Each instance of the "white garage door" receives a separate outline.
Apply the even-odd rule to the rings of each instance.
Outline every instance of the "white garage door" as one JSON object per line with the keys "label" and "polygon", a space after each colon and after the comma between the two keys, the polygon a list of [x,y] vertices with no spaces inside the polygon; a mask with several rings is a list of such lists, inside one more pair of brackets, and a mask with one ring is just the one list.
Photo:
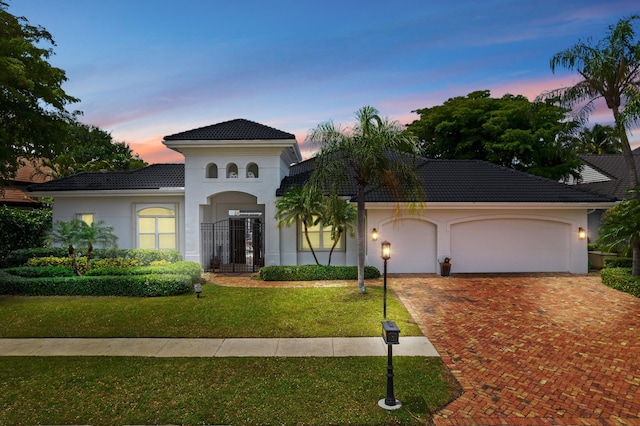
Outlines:
{"label": "white garage door", "polygon": [[437,264],[436,253],[436,227],[431,223],[415,219],[404,219],[398,221],[389,223],[381,227],[380,235],[385,236],[393,236],[388,238],[391,244],[392,256],[388,263],[388,273],[435,273]]}
{"label": "white garage door", "polygon": [[571,228],[569,224],[540,220],[518,219],[492,219],[454,224],[451,228],[451,243],[452,273],[499,272],[564,272],[569,270],[571,252],[570,245]]}

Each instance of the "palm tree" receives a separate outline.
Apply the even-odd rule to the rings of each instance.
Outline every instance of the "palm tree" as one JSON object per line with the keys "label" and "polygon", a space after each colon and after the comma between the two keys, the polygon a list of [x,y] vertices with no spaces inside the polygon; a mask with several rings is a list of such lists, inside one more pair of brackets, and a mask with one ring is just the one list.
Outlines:
{"label": "palm tree", "polygon": [[51,233],[51,238],[54,243],[59,243],[67,245],[73,268],[76,275],[82,275],[78,267],[75,249],[79,246],[84,246],[86,249],[86,270],[90,270],[90,263],[92,256],[94,245],[98,244],[108,248],[116,245],[117,238],[113,233],[113,227],[105,225],[105,221],[95,222],[90,225],[81,220],[75,219],[68,222],[58,221],[54,223]]}
{"label": "palm tree", "polygon": [[332,253],[339,242],[344,232],[349,232],[353,235],[353,224],[357,218],[357,211],[353,204],[333,193],[326,201],[325,206],[325,211],[322,220],[323,225],[327,225],[331,227],[331,238],[333,243],[329,253],[327,266],[331,266]]}
{"label": "palm tree", "polygon": [[599,232],[598,244],[611,249],[623,249],[627,251],[631,246],[633,254],[632,275],[636,276],[640,275],[640,263],[635,255],[640,251],[640,199],[637,195],[640,190],[640,186],[630,191],[633,196],[610,209],[604,214],[602,225]]}
{"label": "palm tree", "polygon": [[610,26],[606,36],[593,47],[590,42],[581,42],[553,56],[550,63],[553,72],[559,67],[577,71],[583,79],[574,85],[549,92],[545,96],[558,99],[564,104],[570,107],[587,102],[580,110],[583,121],[594,109],[594,102],[602,97],[614,116],[615,128],[619,135],[627,169],[630,187],[636,187],[638,183],[636,167],[626,131],[629,121],[638,115],[635,109],[625,116],[625,106],[629,104],[637,105],[640,101],[640,41],[635,41],[634,23],[640,20],[639,14],[622,19],[614,26]]}
{"label": "palm tree", "polygon": [[621,151],[619,135],[612,126],[596,124],[591,129],[587,128],[583,128],[577,136],[578,144],[577,148],[578,152],[588,154],[619,154]]}
{"label": "palm tree", "polygon": [[322,197],[320,192],[314,190],[310,187],[301,188],[297,186],[293,186],[287,191],[282,198],[276,201],[276,213],[275,218],[278,222],[279,229],[285,226],[290,226],[299,222],[303,225],[303,229],[306,240],[317,265],[320,265],[308,233],[309,226],[314,226],[319,223],[323,210]]}
{"label": "palm tree", "polygon": [[[372,185],[379,185],[388,188],[399,201],[401,195],[413,201],[423,201],[424,191],[411,164],[395,159],[394,153],[407,152],[415,156],[418,152],[417,140],[411,135],[404,132],[404,128],[397,122],[380,117],[378,110],[370,106],[365,106],[356,112],[356,124],[350,129],[344,129],[330,121],[319,124],[316,128],[311,130],[308,137],[309,141],[319,144],[321,149],[315,159],[314,171],[309,182],[311,186],[324,192],[338,191],[354,179],[357,186],[357,218],[358,282],[361,292],[366,292],[364,281],[365,243],[365,190]],[[333,189],[327,188],[329,184]]]}

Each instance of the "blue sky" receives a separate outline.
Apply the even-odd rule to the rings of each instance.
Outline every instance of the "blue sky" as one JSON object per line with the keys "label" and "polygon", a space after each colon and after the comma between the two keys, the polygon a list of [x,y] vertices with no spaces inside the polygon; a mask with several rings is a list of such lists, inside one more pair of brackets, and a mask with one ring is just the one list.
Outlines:
{"label": "blue sky", "polygon": [[[162,146],[163,136],[236,118],[245,118],[295,134],[304,153],[306,132],[327,119],[349,126],[356,110],[365,105],[375,106],[383,115],[406,124],[419,117],[412,110],[438,105],[455,96],[462,96],[476,90],[490,90],[495,98],[506,93],[521,94],[532,100],[540,93],[577,82],[577,75],[564,71],[552,74],[548,62],[554,54],[582,40],[601,38],[612,23],[640,11],[638,0],[490,0],[480,1],[402,0],[389,1],[279,0],[263,1],[199,0],[9,0],[9,12],[46,28],[57,42],[50,62],[68,73],[64,91],[82,100],[72,108],[85,112],[80,121],[107,129],[117,141],[125,141],[148,162],[182,162],[182,156]],[[592,121],[608,123],[610,112],[598,109]],[[631,138],[640,143],[637,129]]]}

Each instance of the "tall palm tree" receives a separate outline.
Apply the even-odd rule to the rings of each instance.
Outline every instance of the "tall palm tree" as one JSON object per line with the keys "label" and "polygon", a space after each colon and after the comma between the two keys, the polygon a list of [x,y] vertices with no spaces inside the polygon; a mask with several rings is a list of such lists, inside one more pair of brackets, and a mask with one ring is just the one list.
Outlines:
{"label": "tall palm tree", "polygon": [[587,128],[583,128],[577,136],[577,140],[578,144],[577,148],[578,152],[589,154],[620,154],[621,152],[619,133],[611,126],[598,124],[595,124],[591,129]]}
{"label": "tall palm tree", "polygon": [[308,233],[309,226],[314,226],[318,224],[321,219],[323,208],[321,193],[308,186],[302,188],[295,186],[286,191],[283,197],[276,201],[276,213],[275,218],[278,222],[278,227],[290,226],[299,222],[302,224],[305,237],[312,254],[317,265],[320,265]]}
{"label": "tall palm tree", "polygon": [[554,55],[550,62],[552,73],[560,66],[578,72],[583,79],[572,86],[559,89],[547,93],[546,97],[557,98],[564,104],[571,107],[587,102],[580,110],[580,114],[584,118],[594,110],[594,102],[602,97],[613,114],[616,129],[619,134],[628,174],[630,188],[638,185],[637,171],[626,130],[628,118],[624,113],[625,106],[630,103],[637,104],[640,100],[640,40],[635,40],[634,24],[640,20],[639,14],[622,19],[614,26],[610,26],[606,36],[594,45],[589,42],[580,42],[573,46]]}
{"label": "tall palm tree", "polygon": [[388,188],[398,201],[403,194],[405,199],[418,202],[424,200],[424,191],[414,170],[412,164],[394,159],[394,153],[407,152],[415,156],[418,152],[417,140],[411,135],[404,132],[404,128],[397,122],[380,117],[378,110],[370,106],[365,106],[356,112],[356,122],[353,127],[344,129],[330,121],[322,123],[309,132],[308,140],[320,145],[320,150],[315,159],[314,171],[309,182],[311,186],[325,192],[335,190],[340,194],[340,188],[355,180],[357,187],[357,220],[358,282],[361,292],[366,292],[364,281],[365,243],[365,190],[372,185],[379,185]]}

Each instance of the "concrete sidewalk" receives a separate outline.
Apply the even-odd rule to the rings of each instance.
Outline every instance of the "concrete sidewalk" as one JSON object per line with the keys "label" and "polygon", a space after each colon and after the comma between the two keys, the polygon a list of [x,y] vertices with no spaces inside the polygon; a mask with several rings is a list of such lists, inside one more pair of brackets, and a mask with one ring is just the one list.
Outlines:
{"label": "concrete sidewalk", "polygon": [[[0,338],[0,356],[130,356],[153,357],[335,357],[358,356],[387,356],[387,346],[380,337],[357,337],[349,338],[338,337],[334,338],[248,338],[218,339],[196,338],[29,338]],[[411,356],[440,357],[428,338],[421,336],[400,337],[400,344],[393,347],[393,356]]]}

